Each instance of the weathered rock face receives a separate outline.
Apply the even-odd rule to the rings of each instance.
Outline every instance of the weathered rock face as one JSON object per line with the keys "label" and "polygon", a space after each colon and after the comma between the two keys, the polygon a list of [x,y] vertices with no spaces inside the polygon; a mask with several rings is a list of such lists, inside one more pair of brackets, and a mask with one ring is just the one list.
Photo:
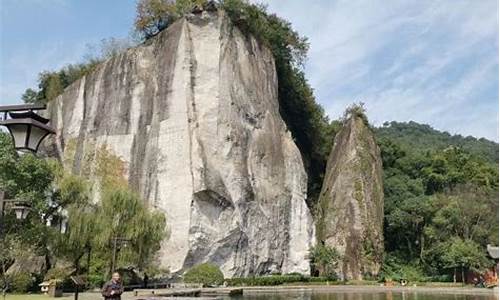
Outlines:
{"label": "weathered rock face", "polygon": [[379,149],[370,130],[364,122],[362,118],[354,116],[349,119],[335,138],[333,148],[328,160],[326,173],[319,200],[319,216],[317,222],[317,232],[318,240],[329,246],[336,248],[342,258],[338,266],[338,274],[345,279],[362,279],[363,275],[378,274],[382,262],[383,248],[383,200],[382,167]]}
{"label": "weathered rock face", "polygon": [[275,272],[309,272],[308,250],[314,242],[314,227],[310,213],[305,203],[307,179],[300,153],[279,114],[277,95],[277,78],[272,53],[253,38],[244,36],[222,12],[204,12],[181,19],[146,44],[130,50],[100,65],[97,70],[72,85],[50,105],[52,124],[57,130],[55,149],[67,167],[75,173],[96,176],[96,152],[104,146],[124,162],[124,176],[132,188],[140,193],[149,206],[163,211],[166,215],[170,237],[164,241],[160,255],[161,266],[177,271],[208,260],[219,265],[226,276],[242,276]]}

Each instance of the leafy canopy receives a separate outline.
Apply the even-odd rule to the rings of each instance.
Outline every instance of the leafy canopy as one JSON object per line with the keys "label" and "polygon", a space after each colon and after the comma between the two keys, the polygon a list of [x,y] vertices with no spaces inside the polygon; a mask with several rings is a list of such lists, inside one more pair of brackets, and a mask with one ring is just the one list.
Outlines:
{"label": "leafy canopy", "polygon": [[[419,266],[419,270],[429,276],[449,275],[451,265],[459,262],[458,257],[463,254],[467,259],[467,263],[459,266],[466,269],[478,270],[487,266],[486,244],[498,244],[498,160],[497,149],[489,149],[491,142],[448,135],[434,130],[428,126],[415,123],[399,123],[391,122],[375,130],[383,159],[385,205],[384,232],[387,264],[397,261],[398,266]],[[454,246],[454,252],[447,251]],[[476,255],[471,255],[474,250]]]}
{"label": "leafy canopy", "polygon": [[202,263],[204,264],[197,265],[193,267],[186,272],[183,277],[184,278],[184,282],[189,283],[199,283],[204,285],[202,286],[218,286],[223,284],[224,278],[223,274],[217,266],[213,264],[209,263]]}

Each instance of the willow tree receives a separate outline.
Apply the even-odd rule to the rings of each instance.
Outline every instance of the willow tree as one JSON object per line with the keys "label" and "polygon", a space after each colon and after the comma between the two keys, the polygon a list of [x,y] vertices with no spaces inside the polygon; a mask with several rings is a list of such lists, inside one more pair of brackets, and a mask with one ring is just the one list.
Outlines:
{"label": "willow tree", "polygon": [[64,257],[72,262],[77,274],[80,274],[80,261],[87,253],[87,270],[90,270],[90,258],[94,239],[97,234],[97,229],[95,216],[96,206],[90,200],[90,187],[87,181],[82,178],[72,175],[67,175],[58,181],[58,194],[61,202],[65,204],[65,208],[68,220],[66,232],[58,236],[57,247],[59,256]]}
{"label": "willow tree", "polygon": [[96,244],[102,252],[103,257],[110,262],[110,272],[111,266],[113,241],[117,238],[127,240],[126,247],[121,248],[118,262],[135,266],[142,270],[148,266],[154,258],[154,254],[160,249],[160,244],[166,234],[166,222],[163,213],[150,211],[146,208],[139,196],[125,187],[115,186],[115,187],[104,190],[102,199],[97,209],[97,213],[95,217],[97,221],[97,229]]}

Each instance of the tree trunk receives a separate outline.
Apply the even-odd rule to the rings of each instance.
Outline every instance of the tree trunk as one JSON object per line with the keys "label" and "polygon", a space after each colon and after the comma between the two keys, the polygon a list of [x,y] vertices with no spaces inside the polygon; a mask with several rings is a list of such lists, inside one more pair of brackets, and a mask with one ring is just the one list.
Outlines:
{"label": "tree trunk", "polygon": [[409,251],[409,257],[413,257],[413,247],[412,243],[408,237],[406,236],[405,238],[407,242],[407,246]]}
{"label": "tree trunk", "polygon": [[425,238],[423,234],[421,234],[420,237],[420,260],[423,261],[424,253],[424,246]]}
{"label": "tree trunk", "polygon": [[90,270],[91,256],[91,247],[88,247],[87,256],[87,278],[88,278],[90,274]]}
{"label": "tree trunk", "polygon": [[456,278],[457,272],[456,271],[456,267],[454,267],[453,280],[454,283],[456,283]]}
{"label": "tree trunk", "polygon": [[74,262],[75,271],[75,275],[79,275],[80,271],[80,265],[79,260],[81,259],[77,258]]}
{"label": "tree trunk", "polygon": [[462,284],[465,285],[465,277],[464,266],[462,266]]}
{"label": "tree trunk", "polygon": [[80,275],[80,261],[83,256],[84,256],[84,252],[83,252],[76,258],[75,258],[74,262],[74,266],[76,270],[76,275]]}

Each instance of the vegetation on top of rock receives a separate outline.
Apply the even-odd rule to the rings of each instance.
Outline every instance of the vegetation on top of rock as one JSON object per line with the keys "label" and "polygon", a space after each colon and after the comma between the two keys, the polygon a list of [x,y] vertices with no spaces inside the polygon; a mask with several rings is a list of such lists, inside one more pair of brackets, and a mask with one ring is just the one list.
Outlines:
{"label": "vegetation on top of rock", "polygon": [[56,71],[42,71],[39,75],[37,88],[28,88],[21,97],[24,103],[30,103],[45,104],[57,97],[69,86],[74,82],[95,70],[98,65],[103,61],[123,52],[127,49],[132,46],[132,42],[127,39],[110,38],[101,40],[100,45],[88,45],[88,52],[84,58],[84,62],[75,64],[69,64]]}
{"label": "vegetation on top of rock", "polygon": [[[245,34],[252,35],[271,50],[274,56],[278,80],[278,95],[281,115],[292,134],[301,153],[308,173],[308,206],[313,206],[320,192],[322,181],[322,176],[333,139],[334,133],[338,126],[336,121],[332,126],[322,107],[316,102],[313,92],[305,77],[302,66],[306,58],[309,47],[306,37],[301,36],[292,28],[291,23],[273,14],[267,12],[265,5],[259,4],[253,4],[245,0],[222,0],[217,2],[218,6],[225,11],[234,24]],[[135,23],[135,30],[143,37],[147,39],[155,35],[176,20],[197,7],[207,6],[211,2],[204,0],[140,0],[137,6],[137,17]]]}
{"label": "vegetation on top of rock", "polygon": [[[382,163],[373,132],[370,128],[362,103],[352,105],[347,108],[342,119],[342,128],[336,136],[328,161],[323,184],[316,211],[316,235],[318,242],[337,250],[341,256],[338,266],[332,266],[342,279],[359,280],[364,276],[378,274],[383,256],[383,201]],[[319,274],[326,275],[324,271]]]}
{"label": "vegetation on top of rock", "polygon": [[365,125],[368,127],[370,126],[368,119],[366,115],[366,110],[363,102],[358,102],[360,103],[354,103],[348,106],[345,110],[340,120],[343,123],[347,122],[347,121],[353,117],[357,117],[362,119]]}
{"label": "vegetation on top of rock", "polygon": [[137,15],[134,24],[134,29],[142,39],[148,39],[154,36],[190,11],[196,6],[202,6],[208,2],[207,0],[140,0],[137,2],[136,11]]}
{"label": "vegetation on top of rock", "polygon": [[[324,170],[335,131],[338,127],[339,122],[330,122],[323,109],[316,101],[312,89],[306,79],[302,69],[309,46],[306,38],[298,34],[287,21],[267,12],[265,6],[260,4],[253,4],[245,0],[220,0],[216,4],[225,10],[235,25],[244,33],[253,35],[262,43],[270,48],[275,59],[278,80],[280,111],[300,150],[308,173],[308,206],[313,206],[320,192]],[[40,74],[37,88],[28,88],[22,96],[24,103],[47,103],[62,93],[64,89],[80,78],[94,70],[102,61],[124,51],[132,45],[129,40],[111,39],[102,40],[100,50],[86,58],[84,63],[68,65],[57,71],[45,71]],[[207,6],[210,1],[202,0],[140,0],[137,4],[137,16],[134,24],[137,35],[143,40],[151,38],[194,8]]]}
{"label": "vegetation on top of rock", "polygon": [[223,7],[236,25],[245,33],[250,33],[270,48],[275,59],[278,81],[278,97],[281,115],[292,134],[302,155],[308,176],[308,206],[313,207],[321,189],[326,161],[332,144],[335,131],[338,127],[338,123],[331,124],[323,109],[316,101],[312,89],[306,79],[301,67],[306,58],[309,45],[306,38],[301,36],[294,30],[289,22],[280,18],[276,15],[267,13],[265,6],[253,4],[240,0],[226,0],[222,2]]}

